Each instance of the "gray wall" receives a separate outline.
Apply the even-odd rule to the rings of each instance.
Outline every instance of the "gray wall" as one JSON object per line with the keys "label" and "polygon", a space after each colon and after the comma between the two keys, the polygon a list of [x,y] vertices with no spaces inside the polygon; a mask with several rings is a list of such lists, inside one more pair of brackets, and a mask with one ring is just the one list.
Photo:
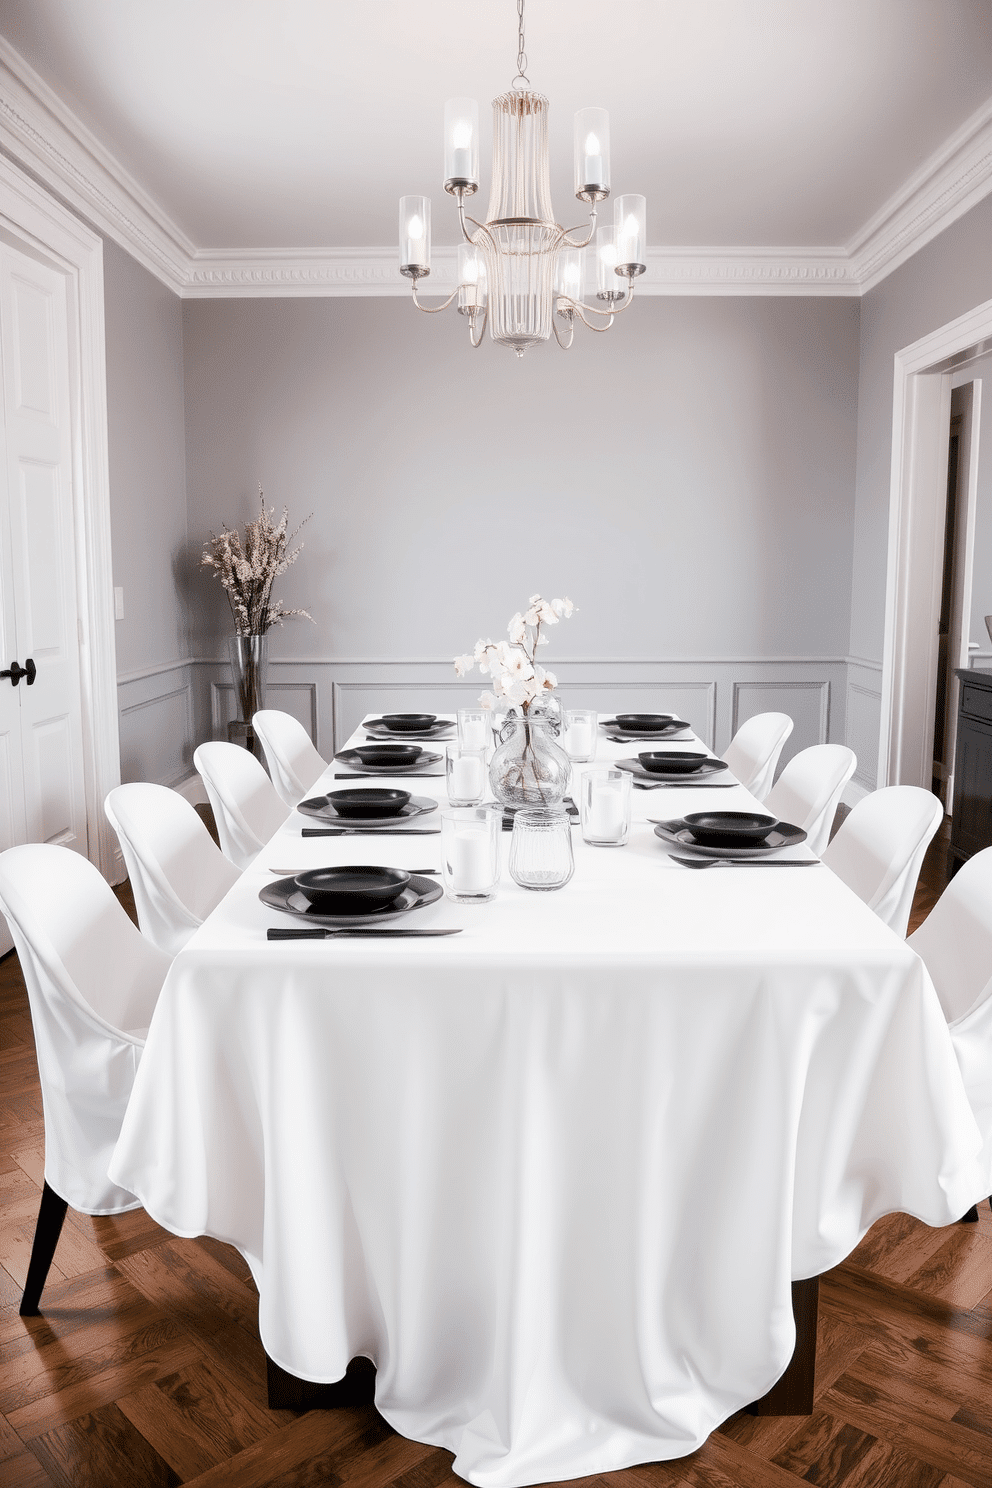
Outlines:
{"label": "gray wall", "polygon": [[[580,612],[556,630],[546,656],[575,695],[595,706],[668,696],[719,745],[748,713],[783,704],[798,717],[795,747],[839,734],[850,615],[859,305],[846,299],[645,298],[604,337],[578,331],[572,352],[545,347],[521,360],[488,343],[473,353],[458,316],[422,317],[403,299],[190,301],[183,308],[190,551],[225,521],[239,524],[254,513],[258,481],[277,510],[286,502],[295,521],[312,512],[302,557],[279,585],[283,601],[309,607],[318,623],[291,622],[272,636],[273,676],[285,690],[270,700],[313,722],[324,749],[368,706],[456,695],[448,659],[484,634],[500,635],[511,613],[534,592],[570,594]],[[219,658],[231,627],[224,595],[203,573],[193,614],[192,649]],[[221,729],[229,703],[217,667],[200,682],[204,728]]]}
{"label": "gray wall", "polygon": [[857,474],[850,642],[851,655],[868,665],[854,665],[849,669],[847,706],[848,740],[859,756],[858,781],[874,786],[880,718],[881,665],[883,648],[891,450],[894,353],[992,297],[992,197],[985,199],[873,289],[861,300],[860,384],[858,406]]}
{"label": "gray wall", "polygon": [[125,588],[125,618],[115,625],[123,778],[176,782],[192,770],[190,741],[193,731],[189,657],[188,578],[184,568],[188,559],[181,301],[112,242],[105,239],[104,254],[110,483],[114,584]]}

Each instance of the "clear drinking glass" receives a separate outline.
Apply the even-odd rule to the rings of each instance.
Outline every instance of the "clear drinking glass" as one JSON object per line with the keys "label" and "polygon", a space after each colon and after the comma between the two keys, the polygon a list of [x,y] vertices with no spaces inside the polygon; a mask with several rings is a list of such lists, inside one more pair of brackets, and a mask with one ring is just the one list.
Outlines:
{"label": "clear drinking glass", "polygon": [[460,903],[481,903],[490,901],[495,895],[500,873],[501,812],[491,807],[471,807],[444,811],[441,816],[442,879],[447,897]]}
{"label": "clear drinking glass", "polygon": [[572,761],[576,763],[585,763],[592,760],[596,750],[598,713],[594,710],[565,710],[564,724],[560,741]]}
{"label": "clear drinking glass", "polygon": [[632,775],[626,770],[598,768],[589,771],[582,778],[580,796],[580,812],[583,840],[591,845],[615,847],[625,845],[628,837],[631,817],[631,797]]}
{"label": "clear drinking glass", "polygon": [[471,806],[480,803],[484,798],[488,777],[486,749],[467,749],[458,743],[451,743],[446,748],[446,786],[449,804],[453,806]]}
{"label": "clear drinking glass", "polygon": [[570,820],[565,808],[521,808],[515,812],[511,837],[509,865],[511,875],[516,883],[525,888],[541,891],[559,889],[569,881],[574,871]]}
{"label": "clear drinking glass", "polygon": [[481,708],[459,708],[457,712],[458,740],[463,748],[471,750],[485,749],[490,741],[490,712]]}

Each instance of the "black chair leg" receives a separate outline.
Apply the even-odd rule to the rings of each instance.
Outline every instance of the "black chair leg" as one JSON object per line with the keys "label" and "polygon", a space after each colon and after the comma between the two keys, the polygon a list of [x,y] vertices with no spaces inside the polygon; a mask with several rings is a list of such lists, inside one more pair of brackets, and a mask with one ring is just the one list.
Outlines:
{"label": "black chair leg", "polygon": [[45,1181],[43,1190],[26,1282],[19,1310],[21,1316],[38,1316],[40,1299],[61,1232],[68,1206],[67,1201],[58,1196]]}
{"label": "black chair leg", "polygon": [[958,1223],[979,1223],[978,1207],[973,1205],[958,1221]]}

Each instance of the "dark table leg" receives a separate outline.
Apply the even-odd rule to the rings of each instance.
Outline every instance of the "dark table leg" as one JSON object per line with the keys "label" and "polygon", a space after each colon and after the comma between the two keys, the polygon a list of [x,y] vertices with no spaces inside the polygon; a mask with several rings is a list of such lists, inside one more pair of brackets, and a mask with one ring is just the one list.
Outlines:
{"label": "dark table leg", "polygon": [[812,1414],[814,1383],[819,1276],[811,1279],[792,1282],[792,1298],[796,1329],[796,1343],[793,1357],[786,1371],[766,1395],[747,1408],[754,1415],[807,1415]]}
{"label": "dark table leg", "polygon": [[374,1403],[376,1368],[366,1357],[357,1357],[349,1363],[345,1376],[339,1381],[328,1383],[315,1383],[303,1380],[287,1372],[266,1355],[267,1368],[268,1405],[270,1409],[286,1409],[303,1412],[313,1409],[328,1409]]}

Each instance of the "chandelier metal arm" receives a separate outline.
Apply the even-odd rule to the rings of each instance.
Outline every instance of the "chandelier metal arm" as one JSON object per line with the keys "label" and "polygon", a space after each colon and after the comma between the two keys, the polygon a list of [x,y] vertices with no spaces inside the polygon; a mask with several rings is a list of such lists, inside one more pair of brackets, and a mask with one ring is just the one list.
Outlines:
{"label": "chandelier metal arm", "polygon": [[415,306],[421,311],[425,313],[439,313],[446,309],[451,305],[458,295],[460,286],[455,289],[440,305],[433,307],[425,306],[418,300],[416,279],[411,282],[412,295]]}
{"label": "chandelier metal arm", "polygon": [[591,242],[596,229],[597,219],[597,211],[594,205],[590,212],[588,228],[585,238],[577,241],[570,235],[582,231],[585,224],[562,230],[562,242],[568,246],[575,248],[584,248]]}
{"label": "chandelier metal arm", "polygon": [[481,345],[485,332],[488,320],[488,304],[483,314],[477,338],[475,334],[475,324],[477,317],[476,313],[469,316],[469,336],[470,342],[473,348],[477,348]]}
{"label": "chandelier metal arm", "polygon": [[[555,337],[560,347],[564,350],[569,350],[574,337],[574,320],[572,311],[556,311],[552,321]],[[567,339],[563,339],[558,323],[560,318],[567,323],[568,329]]]}

